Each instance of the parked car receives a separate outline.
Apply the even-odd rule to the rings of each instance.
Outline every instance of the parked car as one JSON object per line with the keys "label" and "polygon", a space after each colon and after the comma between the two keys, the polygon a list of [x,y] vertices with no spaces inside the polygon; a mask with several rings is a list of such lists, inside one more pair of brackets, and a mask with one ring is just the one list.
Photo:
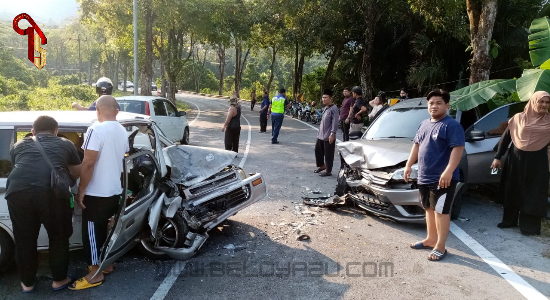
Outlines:
{"label": "parked car", "polygon": [[[403,222],[425,222],[424,210],[420,202],[416,181],[417,171],[417,164],[412,166],[412,182],[406,183],[403,178],[404,168],[412,146],[412,141],[421,122],[430,117],[427,108],[427,102],[424,97],[400,102],[386,109],[369,127],[360,139],[336,144],[342,162],[336,192],[340,197],[344,197],[369,212]],[[507,126],[507,121],[515,114],[524,110],[526,102],[520,102],[499,107],[491,111],[486,103],[467,111],[449,111],[449,115],[456,119],[465,129],[466,141],[464,154],[459,165],[460,181],[457,186],[451,216],[456,219],[460,213],[463,193],[470,184],[499,183],[500,174],[491,174],[490,166],[495,154],[493,150]]]}
{"label": "parked car", "polygon": [[151,90],[153,91],[157,91],[157,86],[153,81],[151,84]]}
{"label": "parked car", "polygon": [[[134,86],[133,82],[129,81],[126,81],[126,88],[133,88]],[[121,82],[121,86],[123,85]]]}
{"label": "parked car", "polygon": [[117,101],[120,106],[122,111],[147,115],[155,122],[165,135],[167,137],[173,142],[179,142],[186,145],[189,144],[189,139],[190,133],[185,111],[179,111],[178,113],[176,106],[166,98],[151,96],[124,96],[122,97],[116,97]]}
{"label": "parked car", "polygon": [[[208,231],[239,211],[263,198],[266,194],[266,186],[261,173],[247,175],[243,169],[232,164],[236,152],[183,145],[175,145],[165,137],[150,117],[122,112],[116,118],[127,129],[130,149],[124,160],[122,182],[124,199],[109,229],[107,242],[101,250],[100,258],[102,266],[111,263],[137,244],[144,254],[151,258],[168,257],[179,259],[188,259],[196,253],[208,237]],[[23,112],[0,112],[0,268],[7,265],[14,253],[12,225],[8,211],[7,202],[4,198],[7,178],[12,168],[9,153],[11,146],[30,132],[34,120],[41,115],[53,116],[59,122],[59,134],[71,140],[79,149],[84,140],[86,130],[96,119],[96,112],[83,112],[27,111]],[[75,206],[73,218],[73,234],[70,239],[70,247],[74,249],[82,246],[81,231],[82,211]],[[38,240],[38,250],[48,250],[48,239],[46,231],[42,226]]]}

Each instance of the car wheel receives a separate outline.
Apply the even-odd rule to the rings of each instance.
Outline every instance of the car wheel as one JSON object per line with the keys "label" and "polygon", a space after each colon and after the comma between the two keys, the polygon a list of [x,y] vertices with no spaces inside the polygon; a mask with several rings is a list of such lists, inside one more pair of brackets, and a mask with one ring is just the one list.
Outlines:
{"label": "car wheel", "polygon": [[163,252],[155,249],[155,246],[160,246],[172,248],[183,248],[189,229],[186,223],[180,215],[176,213],[172,219],[161,215],[157,229],[157,235],[154,239],[151,234],[150,229],[144,230],[142,239],[138,245],[140,252],[145,256],[151,259],[168,259],[169,257]]}
{"label": "car wheel", "polygon": [[462,203],[462,195],[464,191],[464,186],[462,186],[459,191],[456,192],[455,195],[451,211],[451,220],[455,220],[460,216]]}
{"label": "car wheel", "polygon": [[179,142],[184,145],[188,145],[189,143],[189,129],[187,126],[184,131],[184,134],[182,140]]}
{"label": "car wheel", "polygon": [[4,269],[7,265],[8,266],[13,259],[14,255],[14,245],[13,241],[8,233],[1,229],[0,230],[0,270]]}

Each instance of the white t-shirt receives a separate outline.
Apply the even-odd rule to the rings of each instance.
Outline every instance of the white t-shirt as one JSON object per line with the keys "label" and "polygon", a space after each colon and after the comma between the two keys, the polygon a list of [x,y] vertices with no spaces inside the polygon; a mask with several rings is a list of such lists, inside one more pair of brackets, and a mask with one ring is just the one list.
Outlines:
{"label": "white t-shirt", "polygon": [[100,197],[110,197],[122,193],[121,178],[121,174],[123,170],[123,161],[125,153],[129,151],[128,136],[126,131],[122,125],[116,121],[106,121],[101,123],[97,122],[88,128],[85,140],[81,149],[88,150],[99,151],[91,180],[85,190],[85,195]]}
{"label": "white t-shirt", "polygon": [[374,106],[372,111],[369,115],[370,120],[371,119],[375,117],[376,113],[384,106],[380,104],[381,105]]}

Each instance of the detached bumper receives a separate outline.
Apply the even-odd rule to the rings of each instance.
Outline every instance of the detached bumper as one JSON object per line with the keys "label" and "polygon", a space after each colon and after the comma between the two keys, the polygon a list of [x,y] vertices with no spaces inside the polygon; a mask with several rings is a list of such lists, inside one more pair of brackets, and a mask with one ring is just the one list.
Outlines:
{"label": "detached bumper", "polygon": [[415,223],[425,223],[425,213],[420,201],[418,189],[389,189],[374,185],[364,179],[362,180],[347,181],[348,185],[352,188],[352,192],[348,193],[348,199],[352,200],[356,205],[376,215],[389,218],[400,222]]}

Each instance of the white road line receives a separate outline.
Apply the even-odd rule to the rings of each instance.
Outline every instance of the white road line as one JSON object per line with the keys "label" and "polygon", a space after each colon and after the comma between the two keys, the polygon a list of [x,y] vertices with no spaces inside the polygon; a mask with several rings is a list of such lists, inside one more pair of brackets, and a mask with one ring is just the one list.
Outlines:
{"label": "white road line", "polygon": [[[308,126],[317,131],[319,131],[319,128],[315,127],[310,124],[298,119],[296,119],[291,117],[291,119],[292,119],[296,121],[300,122]],[[337,143],[341,143],[342,141],[338,139],[336,139],[336,140]]]}
{"label": "white road line", "polygon": [[[153,295],[149,300],[163,300],[166,296],[184,268],[183,268],[181,264],[176,262],[174,266]],[[244,118],[248,125],[248,137],[243,157],[240,162],[239,167],[243,168],[249,153],[251,141],[251,126],[244,114],[240,114]],[[189,124],[190,126],[197,120],[200,115],[200,109],[197,104],[188,101],[186,102],[191,103],[196,106],[198,113],[194,120]]]}
{"label": "white road line", "polygon": [[527,299],[532,300],[536,300],[543,299],[548,300],[548,298],[539,292],[532,286],[524,280],[521,276],[517,275],[514,271],[469,235],[466,232],[453,222],[451,222],[450,231],[475,253],[481,258],[511,285]]}

